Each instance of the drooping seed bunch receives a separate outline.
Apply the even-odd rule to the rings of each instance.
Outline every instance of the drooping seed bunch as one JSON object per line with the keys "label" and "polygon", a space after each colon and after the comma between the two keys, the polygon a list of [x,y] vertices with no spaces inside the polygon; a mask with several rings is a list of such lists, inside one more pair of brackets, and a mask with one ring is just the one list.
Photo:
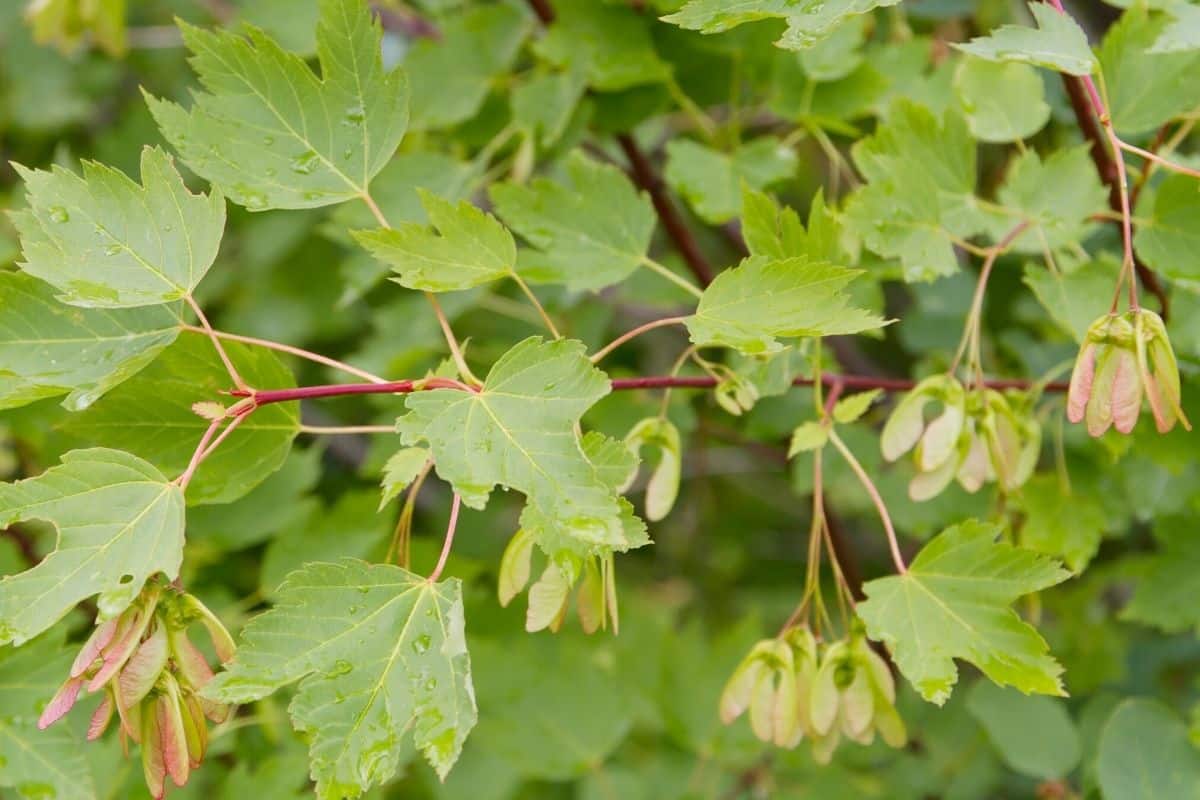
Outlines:
{"label": "drooping seed bunch", "polygon": [[[619,612],[616,593],[614,555],[610,553],[581,557],[569,552],[549,561],[539,579],[529,586],[526,630],[532,632],[547,629],[554,633],[560,630],[569,610],[572,590],[579,586],[575,593],[577,613],[582,627],[588,635],[611,626],[615,633],[619,628]],[[512,537],[502,557],[498,585],[499,602],[505,607],[529,584],[535,541],[531,531],[522,528]]]}
{"label": "drooping seed bunch", "polygon": [[887,664],[869,645],[860,624],[855,623],[847,637],[827,644],[818,640],[806,625],[792,627],[776,638],[759,641],[734,671],[722,694],[720,704],[721,720],[728,725],[748,710],[751,727],[757,738],[780,747],[795,748],[807,737],[812,743],[813,759],[823,764],[830,761],[843,736],[864,745],[872,743],[877,734],[890,746],[900,748],[908,741],[905,726],[895,707],[895,681]]}
{"label": "drooping seed bunch", "polygon": [[1087,431],[1093,436],[1101,436],[1110,426],[1122,433],[1131,432],[1141,412],[1143,394],[1148,401],[1159,433],[1169,432],[1178,421],[1189,431],[1191,426],[1181,407],[1181,386],[1177,362],[1162,319],[1154,312],[1139,308],[1120,314],[1106,314],[1092,323],[1076,360],[1069,387],[1067,406],[1068,419],[1074,423],[1086,420]]}
{"label": "drooping seed bunch", "polygon": [[205,699],[199,693],[214,675],[203,653],[189,640],[187,628],[199,620],[207,630],[220,662],[227,663],[234,655],[234,641],[216,616],[192,595],[151,582],[125,611],[115,618],[100,622],[77,654],[68,677],[42,713],[38,724],[43,730],[67,714],[83,692],[105,695],[93,714],[87,736],[90,741],[101,737],[116,716],[123,748],[128,752],[129,741],[141,745],[145,782],[155,799],[165,796],[167,776],[180,787],[204,758],[208,742],[208,719],[217,724],[228,719],[231,707]]}
{"label": "drooping seed bunch", "polygon": [[[938,496],[955,478],[968,493],[977,491],[986,483],[996,481],[1004,490],[1014,490],[1026,482],[1035,468],[1041,445],[1041,426],[1034,415],[1027,394],[1012,392],[1004,393],[988,388],[968,391],[956,378],[944,374],[924,379],[899,402],[886,423],[880,440],[884,459],[894,461],[911,450],[917,471],[909,486],[909,496],[918,502]],[[931,422],[926,422],[925,412],[930,403],[940,404],[941,412]]]}

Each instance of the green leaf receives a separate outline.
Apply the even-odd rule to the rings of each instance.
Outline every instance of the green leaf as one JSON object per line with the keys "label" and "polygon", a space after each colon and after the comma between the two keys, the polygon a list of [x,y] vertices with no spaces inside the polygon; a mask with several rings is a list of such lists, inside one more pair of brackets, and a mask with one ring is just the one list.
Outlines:
{"label": "green leaf", "polygon": [[962,115],[948,111],[940,122],[930,110],[907,101],[899,101],[873,135],[858,141],[852,149],[854,161],[869,183],[853,195],[847,206],[845,222],[875,253],[901,261],[907,281],[928,280],[959,270],[951,237],[970,237],[985,227],[973,195],[976,167],[975,145]]}
{"label": "green leaf", "polygon": [[22,270],[55,286],[64,302],[85,307],[114,308],[159,305],[184,298],[197,286],[215,259],[225,223],[224,200],[219,192],[194,195],[188,191],[168,155],[158,148],[146,147],[141,154],[141,186],[117,170],[94,162],[84,162],[82,178],[58,166],[46,171],[16,168],[25,182],[30,208],[11,215],[20,233],[24,254]]}
{"label": "green leaf", "polygon": [[834,28],[829,35],[799,53],[799,60],[805,74],[814,82],[823,83],[839,81],[851,75],[864,61],[864,55],[861,49],[870,32],[871,19],[868,15],[849,16]]}
{"label": "green leaf", "polygon": [[1069,273],[1055,273],[1040,265],[1027,264],[1023,280],[1053,320],[1078,343],[1083,343],[1090,325],[1095,321],[1098,311],[1104,309],[1111,300],[1119,265],[1115,258],[1105,255],[1098,259],[1078,266]]}
{"label": "green leaf", "polygon": [[281,532],[269,542],[261,558],[259,587],[264,597],[273,598],[290,573],[314,562],[333,562],[345,557],[373,561],[383,560],[386,542],[396,522],[379,513],[377,493],[370,489],[355,489],[343,493],[328,507],[318,509],[295,527]]}
{"label": "green leaf", "polygon": [[1094,500],[1090,492],[1065,493],[1057,476],[1047,474],[1035,476],[1021,488],[1020,504],[1027,516],[1021,532],[1021,544],[1032,550],[1061,558],[1073,572],[1081,573],[1097,552],[1102,535],[1109,521],[1104,508]]}
{"label": "green leaf", "polygon": [[[473,662],[481,705],[479,725],[472,738],[470,750],[480,750],[495,755],[528,778],[561,782],[594,772],[597,765],[606,763],[629,734],[635,718],[626,666],[615,659],[613,648],[601,640],[563,634],[553,638],[522,635],[515,639],[497,638],[472,642]],[[563,737],[570,743],[564,747],[547,747],[547,743]],[[654,657],[647,652],[638,660],[644,663]],[[658,679],[657,674],[647,673],[648,683]],[[625,630],[615,642],[628,638]],[[444,800],[453,800],[455,795],[448,793]]]}
{"label": "green leaf", "polygon": [[56,300],[54,290],[47,284],[17,272],[1,272],[0,277],[0,408],[13,408],[48,397],[68,395],[63,401],[64,408],[75,411],[84,409],[110,389],[138,372],[176,338],[179,332],[179,308],[164,306],[126,310],[81,309],[64,305]]}
{"label": "green leaf", "polygon": [[1000,529],[992,525],[970,521],[948,528],[924,546],[905,574],[873,580],[863,586],[868,599],[857,607],[871,638],[887,643],[900,670],[926,700],[942,705],[959,677],[954,658],[971,662],[996,684],[1014,686],[1023,692],[1062,695],[1061,667],[1048,653],[1048,646],[1035,629],[1020,619],[1010,606],[1018,597],[1055,585],[1070,576],[1052,559],[996,541]]}
{"label": "green leaf", "polygon": [[279,590],[276,606],[249,622],[234,661],[205,688],[206,696],[226,702],[243,703],[261,698],[299,680],[299,688],[288,710],[296,728],[309,737],[311,770],[319,798],[352,798],[393,778],[401,761],[400,741],[411,730],[416,746],[443,779],[456,760],[477,716],[465,635],[460,582],[456,579],[433,583],[401,568],[346,559],[335,564],[315,562],[289,575]]}
{"label": "green leaf", "polygon": [[[418,191],[422,189],[447,200],[465,199],[472,191],[471,183],[477,179],[476,168],[470,164],[438,153],[418,151],[396,155],[372,182],[372,196],[388,221],[395,226],[406,222],[427,223],[428,219]],[[343,278],[348,285],[338,303],[344,306],[358,299],[378,284],[390,271],[387,265],[361,251],[342,265]],[[351,230],[373,227],[379,223],[365,203],[348,203],[337,207],[323,233],[337,241],[352,243]]]}
{"label": "green leaf", "polygon": [[0,719],[0,752],[5,755],[0,761],[0,786],[14,789],[18,798],[53,798],[57,800],[96,800],[98,796],[83,742],[65,726],[55,726],[46,730],[38,730],[34,721],[11,721]]}
{"label": "green leaf", "polygon": [[807,234],[797,212],[789,206],[782,206],[768,194],[745,188],[743,193],[741,230],[750,254],[754,256],[765,256],[780,259],[806,254]]}
{"label": "green leaf", "polygon": [[832,413],[836,422],[844,424],[853,423],[863,416],[882,392],[879,388],[847,396],[839,400],[835,405]]}
{"label": "green leaf", "polygon": [[85,3],[44,1],[26,7],[25,16],[31,28],[34,40],[41,44],[51,44],[67,54],[78,48],[82,41],[90,41],[113,56],[123,56],[127,49],[127,34],[125,22],[125,5],[123,0],[101,0]]}
{"label": "green leaf", "polygon": [[1168,53],[1200,49],[1200,7],[1186,2],[1176,2],[1166,6],[1166,12],[1173,20],[1162,31],[1150,49],[1149,53]]}
{"label": "green leaf", "polygon": [[593,367],[581,342],[570,340],[546,342],[535,336],[518,343],[494,364],[479,392],[438,389],[411,394],[404,399],[410,412],[397,420],[397,429],[406,444],[429,443],[438,475],[452,484],[468,507],[482,509],[496,484],[522,491],[542,515],[581,539],[599,543],[624,541],[620,507],[611,488],[602,480],[585,453],[576,428],[583,413],[611,390],[606,375]]}
{"label": "green leaf", "polygon": [[793,431],[787,455],[789,459],[803,452],[807,452],[818,449],[824,446],[828,439],[828,429],[819,423],[811,420],[801,424]]}
{"label": "green leaf", "polygon": [[37,798],[69,798],[73,800],[95,800],[99,796],[80,736],[62,724],[43,731],[37,729],[36,722],[47,702],[54,695],[70,668],[75,655],[63,645],[65,631],[61,626],[17,648],[0,648],[0,786],[14,789],[18,797]]}
{"label": "green leaf", "polygon": [[389,502],[397,497],[417,476],[429,461],[429,452],[423,448],[409,447],[400,449],[389,458],[384,467],[382,482],[382,496],[378,510],[382,510]]}
{"label": "green leaf", "polygon": [[664,175],[669,185],[683,196],[701,218],[714,225],[726,222],[741,214],[743,188],[762,189],[792,177],[796,170],[798,162],[795,152],[773,137],[762,137],[740,146],[730,155],[686,139],[675,139],[667,143],[667,163]]}
{"label": "green leaf", "polygon": [[20,482],[0,485],[0,527],[37,519],[52,523],[58,531],[56,549],[39,564],[19,574],[0,579],[0,643],[21,644],[53,625],[78,603],[99,593],[100,613],[108,618],[123,611],[141,590],[146,580],[162,571],[168,579],[176,578],[182,558],[184,531],[184,501],[182,491],[148,463],[128,453],[99,448],[73,451],[63,456],[61,463],[39,476]]}
{"label": "green leaf", "polygon": [[[548,558],[559,563],[615,552],[624,552],[642,547],[650,543],[645,523],[636,516],[632,504],[623,497],[618,497],[619,527],[597,537],[592,531],[554,520],[532,503],[525,505],[520,518],[521,529],[528,534]],[[593,430],[584,435],[581,444],[584,454],[591,466],[597,479],[615,493],[620,491],[633,480],[638,463],[638,457],[627,448],[624,442],[612,439]]]}
{"label": "green leaf", "polygon": [[260,28],[273,38],[283,47],[305,58],[315,55],[317,48],[316,33],[319,17],[319,3],[315,0],[257,0],[255,2],[237,6],[233,25],[248,25]]}
{"label": "green leaf", "polygon": [[868,13],[874,9],[895,5],[900,0],[834,0],[827,2],[820,0],[747,0],[732,4],[724,0],[690,0],[681,10],[662,19],[684,28],[708,34],[725,31],[744,23],[764,19],[780,18],[787,20],[788,28],[777,44],[786,49],[801,49],[813,46],[829,35],[845,20],[853,15]]}
{"label": "green leaf", "polygon": [[461,290],[484,284],[513,273],[516,262],[516,245],[509,231],[493,217],[465,200],[455,204],[423,190],[417,190],[433,228],[417,223],[402,223],[397,227],[353,232],[354,238],[378,259],[388,264],[399,276],[395,281],[408,288],[435,292]]}
{"label": "green leaf", "polygon": [[[1080,242],[1094,225],[1090,219],[1091,215],[1107,210],[1107,191],[1101,183],[1085,145],[1055,151],[1043,160],[1034,150],[1030,149],[1013,161],[997,196],[999,202],[1034,224],[1013,242],[1013,247],[1020,252],[1043,254],[1047,248],[1054,250]],[[1009,217],[996,222],[995,238],[999,239],[1015,226],[1017,219]]]}
{"label": "green leaf", "polygon": [[670,75],[668,65],[657,56],[645,19],[632,9],[618,4],[597,3],[592,0],[554,0],[555,21],[533,47],[540,57],[558,66],[584,72],[590,85],[600,91],[618,91],[644,84],[665,81]]}
{"label": "green leaf", "polygon": [[986,730],[989,739],[1007,765],[1020,774],[1044,781],[1063,779],[1076,768],[1081,758],[1081,747],[1079,734],[1063,702],[1054,698],[1023,694],[1013,689],[1004,689],[981,679],[967,693],[967,710]]}
{"label": "green leaf", "polygon": [[971,132],[978,139],[989,142],[1007,142],[1026,139],[1041,130],[1050,119],[1051,110],[1044,98],[1044,86],[1037,71],[1025,63],[994,63],[981,59],[967,57],[963,60],[955,72],[954,83],[955,92],[966,115]]}
{"label": "green leaf", "polygon": [[1139,204],[1139,220],[1134,239],[1137,255],[1152,269],[1174,279],[1200,280],[1200,231],[1195,222],[1200,214],[1200,182],[1190,176],[1174,174],[1166,177],[1154,191],[1149,210],[1144,210],[1144,204]]}
{"label": "green leaf", "polygon": [[184,40],[192,55],[191,63],[207,91],[195,94],[191,109],[146,95],[147,102],[165,137],[194,172],[223,189],[232,200],[256,212],[270,208],[314,208],[365,195],[372,179],[392,157],[408,123],[408,88],[402,72],[384,70],[381,53],[381,31],[364,0],[321,0],[317,37],[321,76],[317,77],[300,56],[285,51],[261,30],[250,27],[245,38],[227,31],[209,31],[181,23]]}
{"label": "green leaf", "polygon": [[490,196],[501,219],[537,249],[520,253],[520,273],[534,281],[564,283],[572,289],[598,289],[626,279],[645,258],[656,219],[649,199],[635,189],[618,167],[593,162],[576,153],[567,162],[567,184],[537,178],[530,185],[496,184],[490,190]]}
{"label": "green leaf", "polygon": [[[185,332],[149,366],[86,410],[69,418],[63,427],[68,433],[90,444],[118,447],[140,456],[167,474],[178,475],[186,468],[197,445],[210,423],[192,411],[193,403],[213,398],[229,388],[229,378],[210,341],[203,334]],[[188,488],[188,503],[228,503],[246,494],[282,465],[300,428],[296,404],[275,404],[255,410],[201,466]],[[232,342],[224,345],[239,372],[250,385],[264,389],[282,389],[296,386],[290,372],[273,352]]]}
{"label": "green leaf", "polygon": [[549,145],[559,140],[566,128],[586,87],[586,75],[579,69],[536,75],[512,89],[511,102],[513,121],[532,135],[539,135],[543,144]]}
{"label": "green leaf", "polygon": [[[415,151],[397,154],[376,177],[372,184],[372,196],[388,221],[394,226],[405,222],[424,223],[429,221],[421,197],[420,189],[451,201],[467,199],[471,192],[472,183],[478,179],[477,169],[471,164],[437,152]],[[348,243],[352,241],[349,230],[368,228],[379,224],[365,203],[349,203],[337,207],[332,214],[331,224],[322,231],[332,238]]]}
{"label": "green leaf", "polygon": [[1196,539],[1193,526],[1185,520],[1175,519],[1155,527],[1155,534],[1160,546],[1159,552],[1149,558],[1132,598],[1122,612],[1122,618],[1154,626],[1162,630],[1173,633],[1200,627],[1200,611],[1192,600],[1200,586],[1200,543]]}
{"label": "green leaf", "polygon": [[1048,4],[1033,2],[1028,7],[1039,27],[1003,25],[988,36],[974,38],[969,43],[953,45],[959,50],[992,61],[1025,63],[1079,76],[1088,75],[1097,70],[1098,65],[1082,28],[1068,15],[1060,13]]}
{"label": "green leaf", "polygon": [[1180,115],[1182,109],[1193,109],[1200,104],[1200,51],[1170,52],[1154,52],[1154,46],[1169,21],[1162,15],[1152,15],[1143,7],[1137,6],[1127,10],[1107,32],[1099,50],[1100,65],[1105,79],[1108,110],[1117,133],[1126,138],[1154,131],[1168,121]]}
{"label": "green leaf", "polygon": [[462,9],[437,21],[438,36],[419,39],[405,58],[404,64],[412,85],[412,126],[415,131],[447,127],[466,121],[477,114],[491,88],[510,68],[530,28],[529,16],[510,5],[497,3]]}
{"label": "green leaf", "polygon": [[220,551],[236,551],[259,544],[285,531],[302,528],[319,505],[319,499],[311,493],[321,477],[322,448],[313,447],[306,450],[294,449],[282,467],[243,497],[230,504],[193,506],[188,512],[188,536],[194,549],[213,547]]}
{"label": "green leaf", "polygon": [[850,298],[842,291],[860,272],[801,257],[777,260],[756,256],[744,260],[737,268],[720,273],[705,291],[694,314],[686,322],[692,341],[699,346],[728,346],[749,354],[777,352],[785,347],[776,338],[789,338],[849,334],[882,327],[887,321],[866,311],[848,306]]}
{"label": "green leaf", "polygon": [[1200,793],[1200,755],[1190,741],[1188,729],[1168,708],[1158,701],[1144,698],[1131,698],[1119,704],[1101,730],[1096,760],[1099,785],[1105,800],[1152,800],[1193,797]]}
{"label": "green leaf", "polygon": [[49,700],[61,685],[65,674],[69,671],[75,655],[64,647],[65,630],[60,626],[19,647],[0,650],[0,719],[36,721]]}

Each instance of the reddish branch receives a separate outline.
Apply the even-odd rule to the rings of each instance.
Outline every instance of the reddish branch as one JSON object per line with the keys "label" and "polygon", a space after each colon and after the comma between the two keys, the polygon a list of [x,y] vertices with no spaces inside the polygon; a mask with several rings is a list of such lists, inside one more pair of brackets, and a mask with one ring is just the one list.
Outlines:
{"label": "reddish branch", "polygon": [[[658,216],[669,236],[702,287],[708,286],[716,275],[714,270],[666,192],[664,183],[647,157],[630,134],[620,134],[616,138],[629,163],[631,175],[638,186],[648,193]],[[527,0],[530,6],[543,25],[550,25],[556,18],[548,0]]]}
{"label": "reddish branch", "polygon": [[[234,391],[233,396],[252,399],[255,407],[284,402],[355,395],[402,394],[430,389],[447,388],[468,391],[472,390],[456,381],[433,379],[425,381],[405,380],[384,383],[332,384],[274,390]],[[701,389],[714,388],[718,381],[710,376],[644,376],[640,377],[612,379],[611,384],[614,391],[642,389]],[[832,387],[840,385],[845,388],[859,390],[879,389],[890,392],[907,391],[915,387],[915,380],[861,375],[847,375],[827,373],[822,376],[822,384]],[[1027,389],[1035,385],[1033,381],[1009,379],[984,381],[984,386],[995,389]],[[1065,392],[1069,385],[1065,382],[1050,382],[1042,388],[1048,392]],[[795,378],[793,386],[811,386],[815,381],[810,378]]]}
{"label": "reddish branch", "polygon": [[648,193],[658,216],[671,239],[701,286],[706,288],[712,281],[715,274],[712,266],[704,255],[694,237],[684,222],[671,199],[667,196],[663,182],[644,153],[630,134],[619,134],[616,139],[630,163],[631,173],[636,184]]}
{"label": "reddish branch", "polygon": [[18,526],[12,525],[0,531],[0,535],[4,535],[12,540],[21,554],[23,559],[31,566],[37,565],[41,560],[36,548],[32,537]]}

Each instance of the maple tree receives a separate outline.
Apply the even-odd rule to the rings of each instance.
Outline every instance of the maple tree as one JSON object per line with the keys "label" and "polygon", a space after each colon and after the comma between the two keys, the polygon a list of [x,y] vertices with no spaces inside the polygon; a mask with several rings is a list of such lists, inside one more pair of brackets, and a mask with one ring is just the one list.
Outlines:
{"label": "maple tree", "polygon": [[990,797],[1186,798],[1200,793],[1196,698],[1196,468],[1190,434],[1197,393],[1200,172],[1193,133],[1200,101],[1200,10],[1183,0],[1096,11],[1052,1],[1016,8],[871,0],[302,0],[39,0],[0,8],[0,170],[0,520],[0,788],[22,797],[189,796],[509,798]]}

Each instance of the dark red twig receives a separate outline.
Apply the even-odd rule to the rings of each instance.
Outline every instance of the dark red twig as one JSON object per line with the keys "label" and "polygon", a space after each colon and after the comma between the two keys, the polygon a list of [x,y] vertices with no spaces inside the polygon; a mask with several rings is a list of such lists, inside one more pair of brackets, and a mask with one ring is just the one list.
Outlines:
{"label": "dark red twig", "polygon": [[12,540],[28,565],[33,566],[37,565],[41,560],[34,543],[33,539],[28,533],[17,526],[13,525],[0,531],[0,535],[6,536]]}
{"label": "dark red twig", "polygon": [[[356,395],[403,394],[429,389],[446,388],[467,391],[467,387],[455,381],[433,379],[426,381],[403,380],[385,383],[358,383],[321,385],[275,390],[257,390],[252,393],[236,391],[230,394],[238,397],[253,398],[255,407],[283,402]],[[613,391],[644,389],[707,389],[717,386],[717,380],[710,376],[667,376],[663,375],[612,379],[611,384]],[[860,390],[877,389],[890,392],[908,391],[916,385],[915,380],[862,375],[848,375],[825,373],[821,380],[824,385],[832,387],[840,385],[844,388]],[[1028,380],[1005,379],[985,381],[984,386],[995,389],[1028,389],[1036,383]],[[1043,391],[1055,393],[1065,392],[1069,386],[1066,382],[1050,382],[1043,387]],[[810,378],[795,378],[793,386],[811,386],[815,381]]]}
{"label": "dark red twig", "polygon": [[553,10],[549,3],[549,0],[528,0],[529,4],[543,25],[549,25],[554,21],[555,15]]}
{"label": "dark red twig", "polygon": [[616,139],[629,162],[632,176],[636,184],[649,194],[655,210],[667,233],[701,286],[706,287],[711,283],[715,275],[714,269],[701,250],[692,233],[683,220],[674,204],[666,192],[665,185],[646,156],[630,134],[619,134]]}
{"label": "dark red twig", "polygon": [[[716,386],[717,380],[709,376],[681,377],[659,376],[612,379],[612,389],[619,390],[665,388],[711,388]],[[862,390],[877,389],[890,392],[911,390],[918,381],[906,379],[861,375],[846,375],[825,373],[822,377],[822,383],[828,387],[841,383],[845,388]],[[1025,380],[1003,379],[984,381],[986,387],[996,389],[1029,389],[1035,382]],[[1065,392],[1069,385],[1065,382],[1050,382],[1043,387],[1045,392]],[[793,386],[811,386],[815,381],[810,378],[798,378],[793,381]]]}

